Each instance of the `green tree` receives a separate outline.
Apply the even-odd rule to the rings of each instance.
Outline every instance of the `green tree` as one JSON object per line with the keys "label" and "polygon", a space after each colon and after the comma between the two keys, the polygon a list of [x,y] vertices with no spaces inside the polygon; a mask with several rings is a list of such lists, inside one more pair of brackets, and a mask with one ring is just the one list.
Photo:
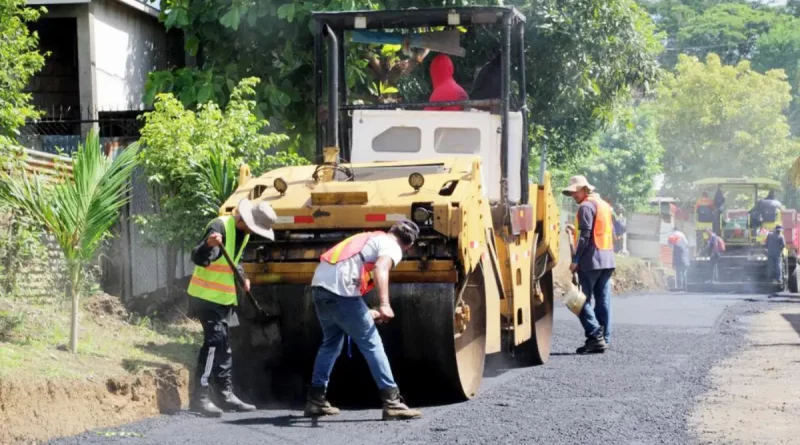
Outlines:
{"label": "green tree", "polygon": [[654,177],[661,172],[661,159],[664,151],[659,140],[653,118],[642,111],[627,107],[617,111],[617,117],[613,125],[598,134],[593,141],[595,148],[592,154],[583,159],[577,166],[576,172],[582,172],[596,188],[603,198],[614,204],[622,204],[626,209],[633,210],[645,204],[651,196]]}
{"label": "green tree", "polygon": [[724,63],[733,65],[744,59],[750,59],[753,55],[759,37],[768,32],[780,17],[773,10],[758,8],[751,4],[733,3],[726,3],[712,7],[701,14],[691,19],[681,27],[677,34],[677,44],[683,53],[697,56],[702,59],[709,53],[713,52],[719,55]]}
{"label": "green tree", "polygon": [[753,67],[759,71],[764,72],[771,69],[783,69],[788,76],[788,80],[792,88],[793,101],[788,113],[789,122],[795,135],[800,135],[800,19],[784,17],[767,33],[758,38],[756,45],[756,51],[752,59]]}
{"label": "green tree", "polygon": [[72,302],[72,313],[70,349],[75,354],[78,349],[78,324],[79,304],[85,276],[85,270],[110,234],[110,229],[118,220],[121,208],[126,204],[131,175],[135,165],[138,143],[129,146],[112,160],[103,154],[97,133],[91,132],[84,143],[73,156],[72,173],[65,181],[51,188],[42,183],[36,176],[32,181],[22,169],[11,173],[0,173],[0,200],[21,209],[54,236],[65,258],[68,278],[67,293]]}
{"label": "green tree", "polygon": [[10,168],[9,164],[19,155],[19,148],[14,140],[18,128],[25,124],[26,119],[38,117],[40,115],[30,103],[31,95],[23,91],[30,79],[44,64],[44,56],[38,52],[38,36],[28,30],[27,24],[36,21],[46,9],[26,8],[26,0],[0,0],[0,35],[2,39],[0,46],[0,168]]}
{"label": "green tree", "polygon": [[658,136],[665,150],[663,166],[666,187],[680,197],[691,191],[691,182],[704,177],[717,176],[763,176],[782,179],[800,147],[792,140],[784,111],[791,101],[790,88],[783,70],[770,70],[763,74],[754,71],[747,60],[733,66],[723,65],[717,55],[712,53],[707,56],[705,64],[695,57],[680,55],[675,75],[667,76],[657,93],[657,100],[653,106],[658,120]]}
{"label": "green tree", "polygon": [[187,108],[171,93],[158,94],[154,110],[144,114],[145,123],[140,140],[143,145],[139,158],[147,181],[155,198],[155,213],[138,215],[134,218],[146,238],[153,246],[168,246],[167,262],[168,292],[172,292],[178,252],[195,241],[211,217],[216,214],[222,201],[236,188],[240,164],[247,163],[256,175],[277,165],[299,164],[307,161],[293,153],[269,154],[269,150],[287,139],[285,135],[264,133],[270,122],[255,116],[256,103],[252,98],[259,80],[255,78],[245,78],[235,87],[224,109],[212,102],[201,104],[196,111]]}
{"label": "green tree", "polygon": [[27,24],[36,21],[45,10],[44,8],[39,9],[27,8],[25,0],[0,0],[0,33],[2,40],[0,47],[0,136],[13,137],[16,129],[24,124],[26,119],[38,117],[38,113],[30,103],[31,94],[22,92],[28,84],[29,80],[44,64],[44,56],[38,52],[38,35],[29,32]]}
{"label": "green tree", "polygon": [[[310,31],[310,12],[316,10],[342,10],[442,6],[449,3],[441,1],[364,0],[344,2],[323,1],[298,3],[285,0],[246,2],[219,0],[165,0],[163,18],[165,26],[182,29],[187,35],[186,49],[198,56],[199,67],[153,73],[149,79],[147,101],[153,100],[157,92],[172,92],[188,107],[211,98],[222,105],[239,79],[257,73],[263,81],[256,90],[257,112],[265,116],[280,116],[278,124],[288,132],[292,143],[310,158],[314,147],[313,64],[313,37]],[[576,154],[574,148],[591,136],[602,122],[610,120],[610,110],[618,92],[630,85],[646,85],[655,79],[658,71],[655,59],[660,49],[649,16],[631,0],[513,0],[527,15],[526,35],[528,50],[528,103],[538,134],[548,136],[553,160],[563,161]],[[351,46],[346,56],[348,62],[347,85],[358,94],[368,94],[372,85],[389,78],[392,69],[372,69],[376,48]],[[414,69],[415,63],[391,59],[400,95],[426,94],[425,70]],[[463,40],[469,52],[468,60],[485,63],[498,47],[496,36],[469,34]],[[462,82],[469,85],[476,63],[469,70],[459,69]]]}

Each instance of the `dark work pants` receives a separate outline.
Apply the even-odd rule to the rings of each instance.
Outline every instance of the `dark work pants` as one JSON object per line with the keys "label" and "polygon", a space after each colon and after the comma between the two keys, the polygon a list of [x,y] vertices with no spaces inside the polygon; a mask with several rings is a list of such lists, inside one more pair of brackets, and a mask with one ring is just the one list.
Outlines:
{"label": "dark work pants", "polygon": [[676,274],[676,290],[687,290],[687,275],[688,267],[682,264],[674,265]]}
{"label": "dark work pants", "polygon": [[231,378],[232,354],[229,341],[229,328],[227,322],[220,320],[201,320],[203,328],[204,338],[203,344],[200,350],[197,364],[196,375],[198,386],[207,387],[211,381],[219,386]]}

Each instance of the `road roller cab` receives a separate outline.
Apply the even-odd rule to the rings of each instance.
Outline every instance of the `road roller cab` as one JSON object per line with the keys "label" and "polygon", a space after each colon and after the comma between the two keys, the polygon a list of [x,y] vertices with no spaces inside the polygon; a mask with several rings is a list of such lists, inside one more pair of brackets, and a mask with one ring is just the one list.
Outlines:
{"label": "road roller cab", "polygon": [[[231,334],[240,360],[239,383],[260,398],[273,397],[275,389],[307,382],[321,337],[308,288],[321,253],[352,234],[369,230],[387,230],[396,220],[412,219],[421,227],[420,237],[390,276],[390,297],[396,318],[379,329],[397,381],[409,401],[469,399],[479,390],[486,354],[509,354],[525,364],[542,364],[549,359],[553,318],[553,268],[558,258],[559,214],[544,164],[536,181],[529,179],[528,127],[525,109],[511,103],[512,72],[518,77],[516,97],[525,97],[523,35],[525,18],[514,7],[466,7],[416,10],[314,13],[316,67],[317,165],[283,167],[251,179],[244,170],[237,191],[222,205],[221,214],[231,213],[241,198],[268,201],[278,214],[274,242],[253,238],[244,256],[244,268],[263,307],[279,316],[276,322],[264,323],[248,316],[251,308],[243,307],[242,326]],[[443,102],[351,104],[343,63],[348,32],[361,42],[384,42],[396,37],[380,31],[427,28],[444,27],[451,53],[460,52],[452,39],[458,27],[486,28],[501,36],[501,87],[493,98],[446,103],[465,111],[429,111]],[[357,393],[375,398],[366,365],[355,348],[347,348],[334,369],[328,394],[331,399]],[[402,41],[436,46],[430,35],[403,34]],[[374,291],[365,297],[375,305]]]}

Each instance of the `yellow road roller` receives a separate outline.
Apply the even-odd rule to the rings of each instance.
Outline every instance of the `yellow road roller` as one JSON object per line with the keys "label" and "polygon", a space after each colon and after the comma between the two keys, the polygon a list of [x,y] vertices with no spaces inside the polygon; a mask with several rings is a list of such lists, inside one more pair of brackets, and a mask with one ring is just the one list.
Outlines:
{"label": "yellow road roller", "polygon": [[[252,238],[243,260],[255,297],[276,318],[261,321],[246,301],[242,302],[242,325],[232,330],[236,382],[257,400],[303,394],[322,337],[308,288],[321,254],[341,240],[361,231],[386,230],[396,221],[410,218],[422,228],[419,240],[390,275],[390,299],[397,318],[378,327],[397,381],[410,403],[463,401],[476,395],[481,383],[487,354],[505,355],[524,365],[543,364],[549,359],[553,318],[553,268],[558,260],[559,214],[544,165],[540,166],[537,182],[530,180],[526,108],[512,105],[511,85],[515,81],[515,97],[525,97],[524,17],[516,8],[497,6],[385,11],[325,12],[313,13],[316,35],[317,164],[280,168],[252,178],[244,167],[237,190],[223,205],[219,214],[230,214],[243,197],[270,203],[278,215],[274,242]],[[345,43],[349,33],[358,32],[358,40],[382,42],[397,37],[385,31],[410,30],[401,41],[453,48],[453,35],[445,32],[460,27],[480,27],[500,35],[500,81],[494,97],[447,103],[349,103],[345,72]],[[333,372],[328,394],[334,402],[360,394],[378,400],[375,386],[355,345],[346,344]],[[441,46],[434,36],[420,38],[411,32],[434,29],[447,40]],[[425,110],[433,106],[455,106],[459,111]],[[375,306],[377,296],[369,294],[366,302]]]}

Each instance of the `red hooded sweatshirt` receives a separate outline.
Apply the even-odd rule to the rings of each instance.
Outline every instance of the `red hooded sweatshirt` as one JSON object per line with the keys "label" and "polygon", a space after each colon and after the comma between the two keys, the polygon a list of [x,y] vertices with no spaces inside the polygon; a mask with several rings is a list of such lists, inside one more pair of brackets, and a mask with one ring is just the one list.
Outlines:
{"label": "red hooded sweatshirt", "polygon": [[[430,73],[432,81],[433,91],[428,102],[439,102],[462,101],[468,100],[468,96],[465,90],[453,79],[454,67],[450,58],[444,54],[438,54],[432,61],[430,67]],[[451,106],[449,107],[426,107],[425,110],[430,110],[459,111],[464,109],[460,106]]]}

